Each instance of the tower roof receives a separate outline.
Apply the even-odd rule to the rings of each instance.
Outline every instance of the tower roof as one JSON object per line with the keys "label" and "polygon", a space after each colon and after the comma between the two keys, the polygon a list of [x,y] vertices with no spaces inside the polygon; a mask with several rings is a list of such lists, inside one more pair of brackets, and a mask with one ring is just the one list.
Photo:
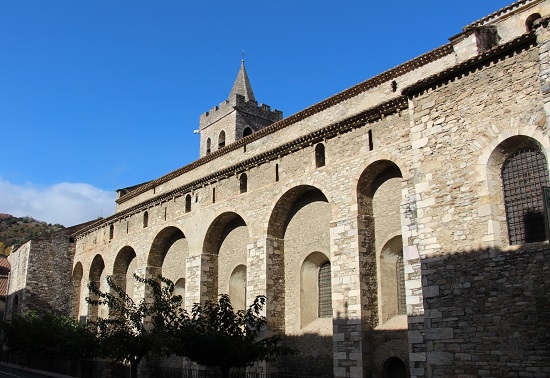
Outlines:
{"label": "tower roof", "polygon": [[240,94],[240,95],[244,96],[246,102],[251,100],[256,101],[248,78],[244,64],[244,58],[241,62],[241,66],[234,83],[231,91],[229,95],[229,100],[234,101],[236,94]]}

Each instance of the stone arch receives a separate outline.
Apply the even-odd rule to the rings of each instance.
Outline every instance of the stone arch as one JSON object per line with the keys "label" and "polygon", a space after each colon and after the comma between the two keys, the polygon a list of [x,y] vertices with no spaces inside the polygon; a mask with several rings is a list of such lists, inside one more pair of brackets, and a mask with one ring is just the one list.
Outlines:
{"label": "stone arch", "polygon": [[71,314],[75,320],[79,320],[81,299],[82,284],[83,272],[83,268],[80,261],[75,264],[72,275],[72,309]]}
{"label": "stone arch", "polygon": [[[103,259],[101,255],[97,253],[94,257],[91,264],[89,272],[89,283],[94,282],[99,289],[104,292],[106,291],[105,274],[105,264]],[[105,317],[108,315],[106,310],[101,306],[102,308],[99,306],[88,304],[88,310],[87,319],[91,321],[95,320],[99,317]],[[89,299],[95,300],[98,298],[96,294],[89,292]]]}
{"label": "stone arch", "polygon": [[239,264],[232,272],[229,281],[229,291],[228,291],[234,310],[246,310],[246,297],[247,289],[246,285],[247,279],[247,269],[245,265]]}
{"label": "stone arch", "polygon": [[[324,303],[326,298],[322,297],[323,294],[326,294],[327,288],[330,295],[331,287],[326,288],[328,282],[323,282],[319,274],[323,274],[322,268],[328,267],[329,277],[330,279],[330,260],[325,253],[317,252],[313,252],[307,256],[301,264],[300,277],[300,321],[302,329],[316,319],[323,317],[327,317],[325,309],[320,307],[329,305],[332,310],[332,303]],[[332,283],[329,279],[328,284]],[[332,317],[332,311],[331,313],[329,317]]]}
{"label": "stone arch", "polygon": [[124,246],[118,253],[114,261],[112,278],[115,283],[125,291],[130,298],[135,299],[135,280],[133,276],[137,269],[137,257],[133,248],[129,246]]}
{"label": "stone arch", "polygon": [[233,212],[225,212],[214,219],[207,230],[203,246],[203,262],[210,267],[209,272],[203,276],[202,283],[207,288],[204,300],[215,300],[218,294],[229,293],[230,278],[234,267],[238,265],[247,265],[247,246],[250,240],[249,230],[247,224],[241,216]]}
{"label": "stone arch", "polygon": [[[293,319],[301,319],[300,310],[301,271],[303,262],[307,256],[314,252],[330,256],[330,236],[331,204],[323,192],[316,187],[309,185],[299,185],[288,190],[281,196],[274,207],[269,220],[267,232],[274,246],[271,257],[267,257],[273,262],[269,272],[277,284],[269,294],[275,299],[282,311],[278,314],[280,322],[285,322],[279,326],[287,331],[298,332],[309,320],[302,322],[293,321]],[[285,280],[280,279],[281,275]],[[317,312],[316,308],[313,312]]]}
{"label": "stone arch", "polygon": [[185,277],[187,258],[189,255],[188,242],[183,232],[178,227],[172,226],[168,226],[160,231],[154,239],[150,249],[147,261],[147,276],[151,278],[155,278],[160,275],[171,280],[172,282],[176,282],[180,277]]}
{"label": "stone arch", "polygon": [[[503,166],[509,157],[516,152],[521,150],[528,149],[539,151],[546,164],[546,171],[548,171],[548,158],[550,150],[550,144],[547,138],[543,138],[541,132],[533,129],[531,133],[512,135],[506,133],[502,135],[486,147],[478,160],[478,180],[485,183],[484,187],[481,189],[480,194],[483,200],[483,204],[478,212],[480,215],[480,221],[487,222],[487,231],[483,238],[484,241],[491,246],[499,247],[511,244],[509,236],[509,231],[508,222],[506,221],[507,209],[504,198],[504,189],[501,175]],[[548,181],[548,173],[544,179]]]}
{"label": "stone arch", "polygon": [[391,160],[379,160],[368,165],[362,173],[358,181],[357,188],[359,251],[362,258],[360,265],[365,296],[364,300],[368,307],[367,311],[371,314],[368,319],[369,325],[374,327],[383,322],[381,303],[379,296],[381,292],[380,279],[381,266],[379,257],[384,246],[384,242],[391,236],[400,235],[401,231],[401,220],[400,207],[402,200],[402,192],[401,188],[403,178],[400,167]]}
{"label": "stone arch", "polygon": [[384,362],[383,371],[383,378],[406,378],[408,377],[406,364],[398,357],[390,357]]}
{"label": "stone arch", "polygon": [[283,239],[286,226],[286,222],[290,211],[295,202],[306,193],[316,191],[320,192],[326,202],[328,201],[322,190],[312,185],[305,184],[296,186],[288,190],[282,195],[280,196],[272,210],[268,222],[267,233],[271,238]]}
{"label": "stone arch", "polygon": [[252,134],[253,132],[252,128],[248,127],[246,127],[243,131],[243,138],[248,136]]}

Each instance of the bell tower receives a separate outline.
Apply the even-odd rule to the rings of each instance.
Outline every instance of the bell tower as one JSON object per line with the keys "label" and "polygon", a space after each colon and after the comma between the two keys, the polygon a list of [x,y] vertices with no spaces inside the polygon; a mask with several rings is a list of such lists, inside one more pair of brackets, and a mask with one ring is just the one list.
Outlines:
{"label": "bell tower", "polygon": [[218,105],[200,116],[200,123],[199,127],[200,135],[200,157],[205,156],[227,145],[251,134],[269,125],[282,119],[283,113],[278,110],[271,110],[270,106],[263,104],[258,105],[251,87],[245,67],[243,59],[238,73],[229,95],[228,99]]}

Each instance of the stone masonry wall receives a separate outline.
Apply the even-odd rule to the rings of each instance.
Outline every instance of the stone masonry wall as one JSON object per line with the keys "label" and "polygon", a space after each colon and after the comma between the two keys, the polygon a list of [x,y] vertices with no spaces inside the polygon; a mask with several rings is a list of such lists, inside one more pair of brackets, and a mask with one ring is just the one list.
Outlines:
{"label": "stone masonry wall", "polygon": [[428,376],[439,377],[547,377],[550,373],[550,358],[548,326],[548,316],[550,309],[550,250],[545,245],[516,251],[480,250],[461,251],[450,255],[429,257],[422,261],[423,279],[430,292],[425,294],[426,328],[426,341],[428,345]]}

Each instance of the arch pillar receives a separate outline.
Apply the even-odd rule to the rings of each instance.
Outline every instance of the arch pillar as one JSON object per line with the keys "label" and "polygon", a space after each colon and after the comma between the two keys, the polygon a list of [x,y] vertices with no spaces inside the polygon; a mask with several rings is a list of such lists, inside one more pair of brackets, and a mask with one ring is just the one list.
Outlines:
{"label": "arch pillar", "polygon": [[332,221],[330,225],[330,236],[332,283],[333,325],[333,355],[334,377],[363,377],[368,363],[367,353],[368,349],[366,334],[372,317],[377,315],[377,311],[371,311],[367,299],[366,285],[373,279],[376,285],[376,274],[368,274],[368,268],[376,269],[376,261],[374,256],[374,268],[364,252],[365,248],[373,239],[368,231],[369,218],[362,216],[355,216]]}
{"label": "arch pillar", "polygon": [[275,334],[284,334],[284,295],[285,291],[283,253],[283,240],[268,236],[248,245],[247,266],[247,303],[250,304],[259,295],[265,295],[268,301],[264,307],[263,312],[266,317],[268,326],[268,336]]}
{"label": "arch pillar", "polygon": [[194,303],[199,303],[202,305],[207,301],[217,301],[217,289],[218,281],[217,277],[218,263],[218,256],[213,254],[201,253],[203,254],[190,256],[187,258],[186,271],[186,287],[185,308],[190,310]]}

